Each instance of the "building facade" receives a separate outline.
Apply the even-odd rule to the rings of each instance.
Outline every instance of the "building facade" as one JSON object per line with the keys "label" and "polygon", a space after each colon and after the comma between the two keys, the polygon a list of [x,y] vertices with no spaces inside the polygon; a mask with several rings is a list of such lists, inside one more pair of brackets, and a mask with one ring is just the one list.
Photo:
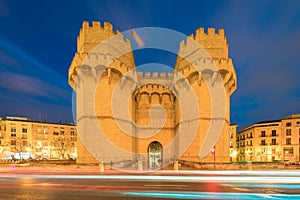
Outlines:
{"label": "building facade", "polygon": [[[194,35],[189,36],[186,41],[181,42],[177,59],[174,69],[174,73],[149,73],[137,72],[130,41],[124,40],[124,36],[118,31],[114,31],[111,24],[106,22],[101,26],[100,22],[94,22],[90,24],[84,21],[77,40],[77,50],[69,69],[69,83],[76,92],[76,121],[80,138],[78,142],[78,163],[94,163],[99,162],[99,158],[108,163],[117,163],[123,160],[137,160],[143,162],[146,168],[174,159],[181,149],[183,137],[190,137],[189,132],[196,131],[188,148],[184,151],[179,160],[195,162],[219,162],[230,162],[230,136],[230,97],[236,88],[236,75],[232,60],[228,56],[228,44],[223,29],[219,29],[217,33],[214,28],[209,28],[206,33],[203,28],[199,28]],[[120,117],[115,117],[113,112],[112,99],[115,90],[123,91],[130,87],[134,88],[128,101],[127,107],[132,121],[125,119],[120,112]],[[106,134],[105,138],[99,138],[99,146],[105,146],[104,141],[108,140],[124,152],[132,152],[132,154],[106,152],[105,148],[100,152],[92,152],[96,149],[87,149],[83,141],[94,142],[96,133],[95,126],[99,126]],[[213,156],[210,152],[200,159],[199,153],[203,148],[206,135],[211,124],[218,124],[219,120],[223,122],[221,132],[213,145],[216,150]],[[217,117],[212,116],[212,101],[209,89],[215,87],[220,83],[224,89],[224,99],[220,99],[225,105],[225,115]],[[181,100],[177,92],[189,88],[194,92],[196,99],[194,104],[188,104],[188,111],[182,113]],[[166,113],[166,120],[163,127],[156,134],[145,137],[139,137],[140,135],[157,130],[157,126],[162,120],[159,109],[156,109],[156,105],[163,107]],[[118,41],[109,43],[107,48],[97,48],[116,35]],[[176,134],[181,127],[186,127],[186,135],[176,139]],[[192,119],[189,115],[197,105],[201,113]],[[200,57],[193,56],[200,50],[195,48],[198,44],[203,51]],[[131,135],[125,133],[118,124],[126,126]],[[175,137],[176,141],[173,146],[169,145]],[[191,119],[183,120],[184,115]],[[149,117],[150,107],[153,115]],[[81,107],[90,103],[90,107]],[[143,154],[143,156],[136,157],[136,154]],[[89,91],[95,91],[95,94],[90,94]],[[92,156],[97,155],[98,161]],[[126,49],[125,53],[120,51]]]}
{"label": "building facade", "polygon": [[0,118],[0,159],[5,160],[35,159],[41,160],[42,159],[76,159],[77,155],[77,149],[76,145],[77,139],[77,133],[75,125],[64,124],[60,124],[41,122],[28,120],[27,118],[13,117],[8,117],[5,119]]}
{"label": "building facade", "polygon": [[237,127],[239,125],[235,124],[231,124],[229,128],[230,132],[229,130],[229,145],[230,161],[232,162],[236,162],[237,160],[237,150],[236,146],[238,145],[236,145]]}
{"label": "building facade", "polygon": [[289,116],[282,119],[269,121],[262,121],[247,127],[239,131],[238,130],[236,141],[237,145],[238,161],[268,162],[274,162],[283,161],[291,163],[298,163],[300,160],[300,114],[296,114]]}

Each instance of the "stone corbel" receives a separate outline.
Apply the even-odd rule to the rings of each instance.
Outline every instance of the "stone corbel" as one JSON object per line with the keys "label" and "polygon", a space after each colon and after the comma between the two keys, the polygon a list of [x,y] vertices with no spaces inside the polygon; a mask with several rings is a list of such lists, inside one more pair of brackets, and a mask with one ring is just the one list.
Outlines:
{"label": "stone corbel", "polygon": [[96,69],[94,67],[90,70],[92,70],[92,76],[94,79],[96,85],[97,82],[97,76]]}
{"label": "stone corbel", "polygon": [[213,86],[216,80],[218,73],[216,70],[212,75],[211,82],[211,86]]}
{"label": "stone corbel", "polygon": [[174,105],[175,101],[174,94],[173,96],[171,93],[170,98],[172,105]]}
{"label": "stone corbel", "polygon": [[123,89],[125,85],[126,79],[126,77],[124,76],[122,76],[120,82],[120,88]]}
{"label": "stone corbel", "polygon": [[135,101],[137,105],[139,105],[140,97],[142,95],[138,94],[135,96]]}
{"label": "stone corbel", "polygon": [[111,84],[111,70],[112,69],[108,68],[108,84]]}
{"label": "stone corbel", "polygon": [[190,90],[189,89],[190,84],[188,80],[185,78],[184,81],[185,86],[184,84],[186,91]]}
{"label": "stone corbel", "polygon": [[151,105],[152,99],[151,100],[152,96],[151,94],[148,94],[149,105]]}
{"label": "stone corbel", "polygon": [[202,72],[200,70],[198,73],[198,82],[197,80],[198,86],[201,86],[202,78]]}
{"label": "stone corbel", "polygon": [[162,104],[162,96],[164,95],[160,94],[159,97],[159,101],[161,106]]}
{"label": "stone corbel", "polygon": [[224,78],[224,85],[226,85],[230,79],[232,75],[229,71],[228,74],[227,72]]}

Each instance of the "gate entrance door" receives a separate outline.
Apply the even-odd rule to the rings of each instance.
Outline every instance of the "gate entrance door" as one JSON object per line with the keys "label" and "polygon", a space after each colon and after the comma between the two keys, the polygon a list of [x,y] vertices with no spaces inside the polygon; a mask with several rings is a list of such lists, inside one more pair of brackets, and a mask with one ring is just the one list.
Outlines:
{"label": "gate entrance door", "polygon": [[163,150],[162,146],[159,142],[155,141],[151,143],[150,144],[148,148],[148,153],[149,165],[149,169],[158,169],[162,167],[163,157]]}

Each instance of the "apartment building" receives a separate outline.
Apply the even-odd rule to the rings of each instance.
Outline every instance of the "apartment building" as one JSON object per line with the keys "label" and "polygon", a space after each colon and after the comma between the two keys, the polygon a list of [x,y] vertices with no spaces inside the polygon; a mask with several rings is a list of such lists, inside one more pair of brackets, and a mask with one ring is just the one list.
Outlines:
{"label": "apartment building", "polygon": [[283,161],[291,163],[298,163],[300,159],[300,114],[295,114],[289,116],[282,119],[269,121],[264,121],[253,124],[239,131],[238,132],[236,137],[237,161],[243,161],[266,162],[272,162]]}
{"label": "apartment building", "polygon": [[232,162],[236,162],[237,160],[237,154],[236,143],[236,139],[237,131],[236,133],[237,127],[239,125],[235,124],[231,124],[229,127],[229,143],[230,161]]}
{"label": "apartment building", "polygon": [[50,123],[35,121],[28,120],[27,118],[15,117],[7,117],[4,119],[0,118],[0,159],[4,160],[35,159],[75,159],[77,156],[77,146],[76,148],[77,136],[76,128],[74,125],[57,123]]}

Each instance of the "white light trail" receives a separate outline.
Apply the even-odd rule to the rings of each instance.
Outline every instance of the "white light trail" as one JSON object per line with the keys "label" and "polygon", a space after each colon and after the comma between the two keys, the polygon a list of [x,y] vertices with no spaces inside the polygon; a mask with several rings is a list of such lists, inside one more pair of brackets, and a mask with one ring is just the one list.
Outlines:
{"label": "white light trail", "polygon": [[219,176],[218,177],[219,173],[213,173],[218,176],[210,176],[210,173],[205,172],[206,176],[194,175],[181,175],[177,174],[176,176],[159,174],[155,175],[31,175],[33,174],[24,175],[20,174],[16,175],[2,174],[1,177],[6,178],[4,177],[11,178],[38,178],[61,179],[114,179],[125,180],[123,179],[130,180],[152,180],[178,182],[209,182],[232,183],[279,183],[290,184],[288,183],[300,184],[300,172],[289,172],[291,173],[283,172],[257,172],[259,171],[253,172],[247,172],[243,175],[231,173],[232,171],[226,175]]}

